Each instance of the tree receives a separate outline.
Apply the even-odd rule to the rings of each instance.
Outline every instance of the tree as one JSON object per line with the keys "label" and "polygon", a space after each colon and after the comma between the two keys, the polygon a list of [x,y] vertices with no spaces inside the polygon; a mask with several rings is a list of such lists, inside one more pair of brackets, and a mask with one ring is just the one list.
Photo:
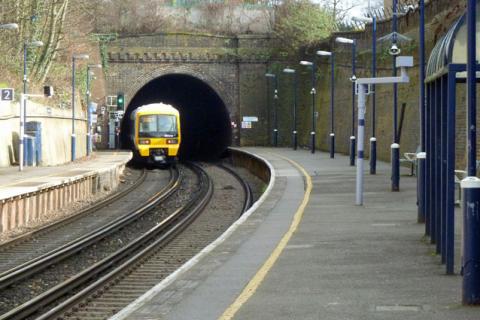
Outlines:
{"label": "tree", "polygon": [[326,10],[317,4],[312,3],[308,0],[286,0],[276,9],[274,32],[278,38],[283,40],[283,44],[291,49],[295,50],[301,46],[311,44],[329,36],[334,29],[334,17]]}

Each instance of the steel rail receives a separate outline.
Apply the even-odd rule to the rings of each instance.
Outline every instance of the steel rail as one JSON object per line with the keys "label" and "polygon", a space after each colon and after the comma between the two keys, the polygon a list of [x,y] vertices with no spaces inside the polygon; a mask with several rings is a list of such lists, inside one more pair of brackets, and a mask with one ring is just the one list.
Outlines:
{"label": "steel rail", "polygon": [[155,206],[160,202],[163,201],[176,191],[180,185],[178,170],[173,170],[171,176],[170,180],[166,187],[161,190],[149,199],[148,202],[133,210],[129,213],[118,218],[103,226],[98,228],[87,234],[79,238],[38,257],[0,274],[0,290],[20,281],[27,277],[32,275],[76,253],[120,229],[135,220]]}
{"label": "steel rail", "polygon": [[[107,206],[128,194],[140,186],[145,180],[147,175],[147,171],[144,168],[140,177],[136,180],[134,184],[124,190],[106,197],[96,204],[93,205],[81,210],[74,214],[65,218],[51,223],[39,229],[27,233],[17,237],[4,243],[0,245],[0,252],[19,244],[27,241],[35,237],[46,233],[50,231],[58,228],[65,224],[72,222],[80,218],[95,212]],[[1,277],[3,273],[0,276]]]}
{"label": "steel rail", "polygon": [[[77,303],[94,290],[103,285],[108,281],[137,262],[160,247],[162,247],[172,239],[192,222],[208,203],[213,193],[213,185],[206,173],[197,165],[191,166],[200,178],[200,184],[202,188],[202,192],[198,193],[192,200],[182,207],[177,209],[165,219],[146,233],[113,254],[96,263],[87,269],[73,277],[43,293],[35,298],[0,316],[0,320],[23,319],[33,314],[54,301],[78,288],[86,282],[99,276],[100,273],[105,272],[110,268],[114,268],[106,274],[102,276],[94,282],[71,297],[36,318],[37,320],[44,319],[50,319],[58,315],[66,309]],[[122,263],[118,268],[113,266],[117,263]],[[158,236],[158,239],[153,239]],[[120,262],[125,259],[126,261]],[[127,257],[133,255],[133,257]]]}
{"label": "steel rail", "polygon": [[246,180],[241,177],[239,173],[238,173],[234,170],[233,169],[222,164],[218,165],[218,166],[229,173],[234,176],[237,180],[241,184],[244,191],[245,195],[244,203],[242,209],[242,214],[245,212],[252,206],[253,202],[253,194],[251,189],[250,186]]}

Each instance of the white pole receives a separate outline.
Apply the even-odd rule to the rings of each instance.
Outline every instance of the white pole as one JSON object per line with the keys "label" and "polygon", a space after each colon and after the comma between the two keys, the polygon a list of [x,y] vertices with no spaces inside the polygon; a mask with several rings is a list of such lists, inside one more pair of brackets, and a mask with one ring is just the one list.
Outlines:
{"label": "white pole", "polygon": [[357,162],[357,168],[356,191],[356,205],[363,205],[363,195],[364,155],[364,143],[365,127],[366,93],[366,84],[358,84],[358,121],[357,134],[358,138],[357,147],[357,153],[358,157]]}
{"label": "white pole", "polygon": [[20,126],[19,141],[20,139],[19,148],[19,171],[22,171],[24,163],[23,164],[24,152],[24,108],[26,104],[26,97],[22,92],[21,96],[20,111],[20,117],[19,115],[20,121]]}

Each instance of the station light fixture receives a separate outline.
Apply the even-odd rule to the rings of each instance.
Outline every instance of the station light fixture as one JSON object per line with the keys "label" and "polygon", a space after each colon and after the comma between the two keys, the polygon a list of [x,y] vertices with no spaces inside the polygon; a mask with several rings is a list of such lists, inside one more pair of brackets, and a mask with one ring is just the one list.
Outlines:
{"label": "station light fixture", "polygon": [[309,66],[313,66],[313,63],[309,61],[300,61],[300,65]]}
{"label": "station light fixture", "polygon": [[315,53],[319,56],[331,56],[332,54],[332,52],[320,50],[319,50]]}
{"label": "station light fixture", "polygon": [[354,40],[352,39],[341,37],[337,37],[335,40],[336,42],[346,44],[354,44]]}

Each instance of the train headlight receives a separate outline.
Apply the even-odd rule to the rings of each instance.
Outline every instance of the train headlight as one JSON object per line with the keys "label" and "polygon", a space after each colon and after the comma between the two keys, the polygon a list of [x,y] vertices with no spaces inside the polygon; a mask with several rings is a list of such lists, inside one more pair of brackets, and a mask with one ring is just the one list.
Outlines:
{"label": "train headlight", "polygon": [[178,139],[167,139],[167,144],[178,144]]}
{"label": "train headlight", "polygon": [[150,144],[150,139],[140,139],[139,142],[139,144],[148,145]]}

